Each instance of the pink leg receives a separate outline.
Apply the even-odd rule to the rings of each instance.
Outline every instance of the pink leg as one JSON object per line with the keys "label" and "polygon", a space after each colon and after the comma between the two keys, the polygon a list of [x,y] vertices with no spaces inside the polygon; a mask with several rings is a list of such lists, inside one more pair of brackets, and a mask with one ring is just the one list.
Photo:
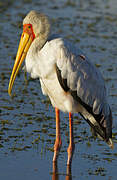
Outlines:
{"label": "pink leg", "polygon": [[53,161],[54,163],[57,159],[60,149],[62,144],[60,132],[60,120],[59,113],[59,109],[55,108],[56,116],[56,138],[54,146],[54,152]]}
{"label": "pink leg", "polygon": [[69,127],[70,135],[69,146],[67,150],[68,154],[67,166],[68,165],[70,165],[72,160],[73,155],[75,147],[73,133],[73,119],[72,114],[73,113],[69,112]]}

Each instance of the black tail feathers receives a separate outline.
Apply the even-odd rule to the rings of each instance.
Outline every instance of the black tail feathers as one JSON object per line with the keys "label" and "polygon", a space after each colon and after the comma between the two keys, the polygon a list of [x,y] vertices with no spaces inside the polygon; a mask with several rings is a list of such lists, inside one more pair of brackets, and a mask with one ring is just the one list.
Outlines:
{"label": "black tail feathers", "polygon": [[113,149],[114,146],[112,140],[112,115],[111,110],[108,104],[105,104],[105,105],[100,114],[98,115],[92,114],[92,117],[88,118],[85,117],[81,114],[85,119],[91,127],[93,131],[93,135],[94,134],[98,137],[105,141],[109,146],[109,147]]}

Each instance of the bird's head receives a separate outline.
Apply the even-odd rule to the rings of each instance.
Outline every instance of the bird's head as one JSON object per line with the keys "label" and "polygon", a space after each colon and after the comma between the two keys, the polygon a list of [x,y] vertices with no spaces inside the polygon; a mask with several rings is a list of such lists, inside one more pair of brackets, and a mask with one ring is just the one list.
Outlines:
{"label": "bird's head", "polygon": [[11,94],[12,89],[14,82],[14,81],[23,61],[24,60],[29,49],[31,45],[34,40],[35,39],[40,36],[42,38],[46,41],[49,35],[50,31],[50,24],[48,18],[43,14],[37,12],[33,10],[31,11],[30,11],[24,19],[23,22],[23,33],[22,33],[18,49],[17,53],[16,58],[12,72],[9,83],[8,92],[10,96]]}

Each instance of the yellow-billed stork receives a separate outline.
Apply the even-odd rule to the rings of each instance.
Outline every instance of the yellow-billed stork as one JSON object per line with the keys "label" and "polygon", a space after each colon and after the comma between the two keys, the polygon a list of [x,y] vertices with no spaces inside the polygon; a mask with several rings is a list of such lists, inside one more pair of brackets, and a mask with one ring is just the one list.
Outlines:
{"label": "yellow-billed stork", "polygon": [[67,164],[69,165],[72,159],[74,148],[75,147],[73,137],[73,120],[72,113],[80,113],[92,128],[97,136],[104,140],[111,148],[113,148],[112,135],[112,117],[111,110],[108,104],[106,95],[106,91],[104,81],[100,73],[96,68],[82,52],[82,51],[77,48],[69,42],[59,36],[55,36],[51,35],[50,23],[47,16],[41,13],[39,13],[33,10],[29,12],[23,21],[23,31],[20,42],[9,84],[8,92],[11,96],[11,92],[14,81],[21,65],[25,58],[25,65],[26,71],[30,73],[32,78],[39,78],[40,80],[42,91],[44,95],[48,95],[55,110],[56,114],[56,138],[54,147],[54,151],[53,162],[55,162],[62,143],[61,139],[60,130],[60,125],[59,110],[69,113],[69,121],[70,137],[68,150],[68,157]]}

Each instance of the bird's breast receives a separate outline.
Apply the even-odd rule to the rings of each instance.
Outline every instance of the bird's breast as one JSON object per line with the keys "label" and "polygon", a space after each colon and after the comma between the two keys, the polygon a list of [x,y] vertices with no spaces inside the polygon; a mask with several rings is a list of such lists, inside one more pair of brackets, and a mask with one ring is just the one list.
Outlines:
{"label": "bird's breast", "polygon": [[26,58],[25,63],[27,72],[30,73],[32,78],[38,78],[36,77],[47,78],[52,73],[53,73],[55,66],[56,58],[56,54],[54,50],[49,44],[50,43],[46,43],[42,49],[37,51],[34,50],[34,45],[32,46],[31,47],[28,52]]}

